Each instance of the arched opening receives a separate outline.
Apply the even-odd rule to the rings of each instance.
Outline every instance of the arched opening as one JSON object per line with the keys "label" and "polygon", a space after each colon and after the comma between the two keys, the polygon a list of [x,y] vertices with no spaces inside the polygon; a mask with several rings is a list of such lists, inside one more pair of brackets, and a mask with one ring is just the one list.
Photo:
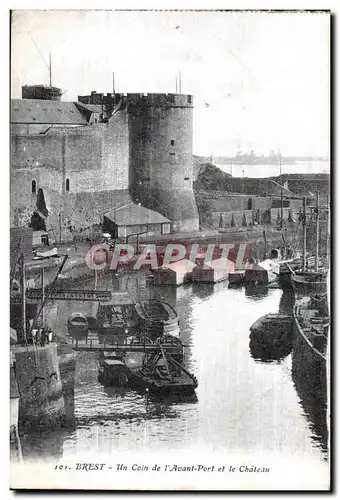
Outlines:
{"label": "arched opening", "polygon": [[46,225],[45,221],[37,211],[34,211],[31,218],[30,225],[30,226],[33,230],[34,231],[46,231]]}
{"label": "arched opening", "polygon": [[68,178],[66,180],[65,186],[66,192],[69,192],[70,188],[70,182]]}
{"label": "arched opening", "polygon": [[46,231],[46,227],[45,220],[49,213],[46,204],[43,189],[39,188],[37,194],[36,209],[32,215],[31,220],[30,227],[32,227],[34,231]]}
{"label": "arched opening", "polygon": [[37,188],[36,181],[34,180],[32,180],[31,187],[31,192],[32,194],[36,194],[36,186]]}

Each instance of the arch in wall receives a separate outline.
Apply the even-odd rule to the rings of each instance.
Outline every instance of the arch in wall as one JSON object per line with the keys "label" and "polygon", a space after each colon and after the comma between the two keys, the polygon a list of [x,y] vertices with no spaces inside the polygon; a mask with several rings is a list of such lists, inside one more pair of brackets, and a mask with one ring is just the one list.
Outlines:
{"label": "arch in wall", "polygon": [[46,231],[46,227],[45,218],[48,216],[49,212],[46,205],[44,193],[43,189],[39,188],[37,193],[36,208],[31,218],[30,227],[32,227],[34,232],[39,230]]}
{"label": "arch in wall", "polygon": [[32,194],[36,194],[36,192],[37,184],[35,180],[32,180],[31,187],[31,192]]}
{"label": "arch in wall", "polygon": [[65,184],[65,188],[66,192],[69,192],[70,190],[70,182],[69,178],[67,178]]}

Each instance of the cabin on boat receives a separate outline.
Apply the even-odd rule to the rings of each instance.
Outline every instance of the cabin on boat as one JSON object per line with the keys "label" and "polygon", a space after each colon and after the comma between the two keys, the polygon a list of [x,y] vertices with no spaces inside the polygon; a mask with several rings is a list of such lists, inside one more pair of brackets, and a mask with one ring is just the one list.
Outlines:
{"label": "cabin on boat", "polygon": [[166,285],[179,286],[184,284],[184,283],[192,281],[193,270],[196,266],[195,263],[187,259],[182,259],[182,260],[168,264],[166,264],[154,271],[154,284],[159,285]]}
{"label": "cabin on boat", "polygon": [[229,273],[234,272],[235,268],[235,263],[225,258],[220,258],[205,263],[203,266],[198,266],[193,269],[193,274],[192,281],[200,283],[216,283],[220,281],[227,280]]}

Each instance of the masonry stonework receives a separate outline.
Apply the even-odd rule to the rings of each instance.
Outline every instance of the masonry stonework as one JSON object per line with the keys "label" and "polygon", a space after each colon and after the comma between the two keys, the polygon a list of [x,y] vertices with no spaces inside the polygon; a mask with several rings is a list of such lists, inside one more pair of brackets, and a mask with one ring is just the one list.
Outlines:
{"label": "masonry stonework", "polygon": [[[192,97],[184,95],[151,94],[146,96],[138,94],[129,94],[121,98],[125,105],[120,106],[105,123],[94,123],[84,126],[47,126],[41,133],[24,133],[24,129],[16,125],[11,136],[11,222],[14,226],[16,211],[28,210],[32,214],[35,209],[37,190],[42,189],[50,212],[49,223],[57,239],[69,238],[72,232],[100,222],[104,212],[123,203],[131,203],[130,191],[135,202],[140,202],[144,206],[162,213],[172,221],[172,230],[189,231],[198,229],[198,215],[192,187],[193,180],[192,149]],[[36,182],[36,193],[32,193],[32,181]]]}

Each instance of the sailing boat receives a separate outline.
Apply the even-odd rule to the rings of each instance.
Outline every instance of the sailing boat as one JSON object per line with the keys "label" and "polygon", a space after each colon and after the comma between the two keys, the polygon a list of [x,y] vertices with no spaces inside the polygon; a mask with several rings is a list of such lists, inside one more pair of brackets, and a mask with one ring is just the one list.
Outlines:
{"label": "sailing boat", "polygon": [[[319,218],[320,214],[319,193],[318,191],[316,194],[316,204],[315,208],[316,220],[316,255],[310,260],[314,261],[314,268],[308,268],[308,262],[306,258],[306,198],[303,199],[303,215],[302,219],[303,227],[303,256],[302,269],[292,272],[291,278],[294,291],[296,297],[301,296],[307,296],[315,294],[327,294],[327,280],[328,268],[324,266],[320,267],[319,250]],[[326,209],[328,214],[329,209],[327,205]]]}

